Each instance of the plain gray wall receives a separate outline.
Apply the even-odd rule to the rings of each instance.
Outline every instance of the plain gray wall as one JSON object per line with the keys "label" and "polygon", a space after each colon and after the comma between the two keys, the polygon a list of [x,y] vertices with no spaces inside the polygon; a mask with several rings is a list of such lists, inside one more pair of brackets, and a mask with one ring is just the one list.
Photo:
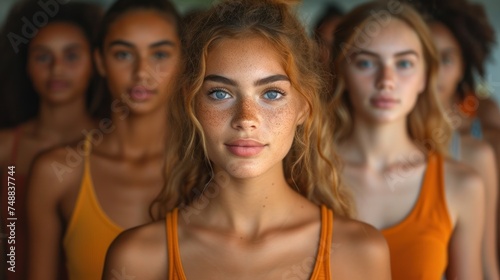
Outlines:
{"label": "plain gray wall", "polygon": [[[307,26],[313,25],[319,12],[320,12],[324,4],[334,2],[346,11],[368,0],[303,0],[299,12],[302,19]],[[486,80],[489,85],[491,93],[500,104],[500,44],[497,45],[493,52],[491,60],[487,65],[487,71],[488,75]],[[483,4],[486,8],[489,18],[496,30],[497,36],[497,41],[500,41],[500,0],[473,0],[471,1]],[[211,0],[172,0],[176,5],[181,13],[188,11],[197,7],[210,5]],[[10,8],[18,0],[0,0],[0,22],[3,22]],[[79,0],[79,1],[99,3],[106,7],[111,4],[114,0]],[[39,0],[45,2],[51,0]],[[6,40],[6,38],[1,38],[1,40]],[[69,0],[59,1],[64,2]]]}

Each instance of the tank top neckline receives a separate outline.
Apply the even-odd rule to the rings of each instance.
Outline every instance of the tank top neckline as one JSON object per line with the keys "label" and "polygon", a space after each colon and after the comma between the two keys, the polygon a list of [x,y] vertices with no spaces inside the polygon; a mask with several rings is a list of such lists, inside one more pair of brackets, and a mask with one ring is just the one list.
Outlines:
{"label": "tank top neckline", "polygon": [[[316,279],[321,271],[321,265],[326,264],[328,268],[330,268],[330,261],[329,257],[333,233],[333,212],[324,205],[320,205],[321,220],[319,245],[317,249],[315,263],[313,270],[309,279]],[[167,234],[171,234],[171,237],[167,237],[169,263],[168,267],[169,271],[169,275],[168,279],[172,279],[173,269],[176,271],[180,280],[187,280],[183,269],[178,240],[177,224],[178,216],[178,208],[174,208],[172,212],[167,217],[167,221],[166,225],[167,229]],[[331,269],[327,269],[328,279],[331,279]],[[170,260],[171,256],[175,259]],[[324,262],[328,260],[328,264]],[[170,265],[171,263],[175,268]]]}
{"label": "tank top neckline", "polygon": [[[104,211],[101,206],[94,189],[94,184],[93,179],[91,175],[90,162],[90,158],[92,147],[89,137],[87,136],[84,143],[84,172],[82,175],[84,179],[89,182],[86,185],[85,182],[82,182],[81,187],[78,193],[78,198],[80,198],[83,192],[87,191],[92,204],[93,204],[101,218],[103,222],[107,224],[114,230],[120,232],[124,230],[124,229],[113,221]],[[76,203],[74,207],[73,212],[70,217],[70,221],[68,225],[67,230],[68,232],[72,227],[75,222],[76,222],[74,217],[75,215],[75,211],[79,210],[81,202],[81,199],[77,199]]]}
{"label": "tank top neckline", "polygon": [[432,187],[431,179],[432,181],[431,170],[437,168],[435,163],[438,155],[434,153],[428,155],[426,170],[424,171],[424,175],[422,179],[418,196],[412,208],[408,214],[402,220],[397,223],[386,228],[380,229],[383,234],[389,234],[397,231],[415,219],[416,214],[417,216],[418,211],[422,206],[424,198],[426,197],[426,193],[429,191],[428,188]]}

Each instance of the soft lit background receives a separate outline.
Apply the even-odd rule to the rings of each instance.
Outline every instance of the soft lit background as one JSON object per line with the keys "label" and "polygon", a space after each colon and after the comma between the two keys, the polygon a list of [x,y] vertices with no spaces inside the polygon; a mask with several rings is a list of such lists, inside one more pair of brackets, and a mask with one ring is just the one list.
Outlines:
{"label": "soft lit background", "polygon": [[[368,0],[303,0],[299,10],[300,16],[305,24],[309,27],[315,23],[316,18],[321,11],[322,7],[327,3],[335,3],[345,11],[348,11],[358,4],[366,2]],[[492,94],[499,103],[500,101],[500,44],[497,45],[487,66],[487,82],[490,88]],[[489,19],[495,28],[497,33],[497,41],[500,41],[500,0],[468,0],[470,1],[480,3],[484,5],[488,14]],[[176,5],[181,13],[200,7],[205,7],[210,6],[211,0],[172,0]],[[18,0],[0,0],[0,22],[3,22],[12,4]],[[115,0],[78,0],[81,1],[99,3],[106,7],[110,5]],[[49,0],[39,0],[45,2]],[[7,38],[0,38],[4,40]]]}

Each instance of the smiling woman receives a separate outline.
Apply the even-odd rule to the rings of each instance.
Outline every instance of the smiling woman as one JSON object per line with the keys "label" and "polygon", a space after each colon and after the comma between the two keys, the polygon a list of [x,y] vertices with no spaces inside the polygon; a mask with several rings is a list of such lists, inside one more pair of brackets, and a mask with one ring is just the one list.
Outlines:
{"label": "smiling woman", "polygon": [[323,140],[332,138],[332,127],[326,118],[320,100],[324,88],[315,51],[303,28],[290,11],[291,7],[283,1],[230,0],[221,2],[193,22],[187,41],[187,54],[190,59],[181,77],[182,92],[173,95],[169,103],[169,123],[174,129],[168,140],[170,148],[166,154],[166,185],[152,207],[160,215],[166,215],[165,219],[122,233],[113,243],[108,252],[103,279],[113,279],[116,268],[125,267],[127,275],[146,279],[331,279],[334,274],[336,279],[390,279],[387,248],[384,240],[371,226],[347,218],[352,214],[349,197],[338,179],[337,161],[332,144]]}

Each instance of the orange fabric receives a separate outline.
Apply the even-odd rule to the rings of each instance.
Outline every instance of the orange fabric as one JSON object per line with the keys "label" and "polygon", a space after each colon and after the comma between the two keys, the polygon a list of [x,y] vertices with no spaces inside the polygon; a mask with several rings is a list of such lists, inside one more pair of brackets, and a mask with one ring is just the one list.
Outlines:
{"label": "orange fabric", "polygon": [[[325,205],[321,205],[321,230],[319,246],[316,258],[316,262],[310,280],[327,280],[332,279],[331,275],[330,260],[333,229],[333,222],[334,218],[332,210],[328,209]],[[166,219],[167,244],[168,248],[168,260],[169,280],[187,280],[183,270],[179,250],[177,231],[178,208],[167,214]]]}
{"label": "orange fabric", "polygon": [[414,207],[408,216],[399,224],[382,231],[389,245],[390,252],[392,276],[392,280],[434,280],[441,280],[446,270],[448,258],[448,244],[453,230],[446,203],[444,182],[443,159],[440,155],[433,154],[428,157],[428,164],[422,184],[419,197]]}
{"label": "orange fabric", "polygon": [[106,215],[101,208],[95,194],[91,178],[89,158],[91,146],[88,138],[85,143],[85,163],[84,172],[79,193],[63,242],[66,258],[66,263],[68,274],[70,280],[88,280],[101,279],[105,256],[108,248],[115,237],[124,230],[112,222]]}

